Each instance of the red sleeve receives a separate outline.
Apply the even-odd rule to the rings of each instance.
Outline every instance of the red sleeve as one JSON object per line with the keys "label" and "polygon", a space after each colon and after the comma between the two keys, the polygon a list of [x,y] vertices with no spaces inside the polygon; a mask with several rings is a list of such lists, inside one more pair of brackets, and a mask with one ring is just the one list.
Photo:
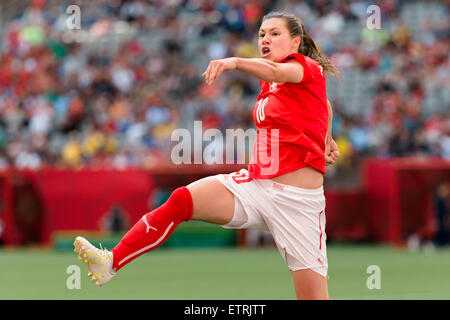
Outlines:
{"label": "red sleeve", "polygon": [[311,78],[311,70],[308,64],[306,63],[305,58],[306,57],[301,54],[297,53],[293,53],[280,60],[279,63],[284,63],[291,60],[295,60],[303,66],[303,78],[301,82],[306,83],[304,82],[308,82]]}

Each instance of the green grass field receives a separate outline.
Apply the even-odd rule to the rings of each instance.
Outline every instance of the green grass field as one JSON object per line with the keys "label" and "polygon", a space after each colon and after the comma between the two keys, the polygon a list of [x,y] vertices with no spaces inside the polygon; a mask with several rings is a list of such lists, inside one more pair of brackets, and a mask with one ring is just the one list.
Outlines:
{"label": "green grass field", "polygon": [[[144,255],[127,266],[110,283],[100,288],[90,283],[84,265],[77,258],[75,253],[66,251],[0,250],[0,299],[146,299],[171,300],[206,299],[233,300],[248,299],[261,300],[295,299],[290,275],[276,249],[227,249],[223,248],[203,249],[161,249]],[[450,299],[450,250],[445,248],[431,253],[401,251],[379,246],[355,245],[328,245],[329,269],[329,292],[332,299]],[[66,281],[70,275],[65,270],[71,265],[78,265],[81,269],[81,289],[67,290]],[[366,285],[367,278],[371,275],[365,272],[370,265],[378,265],[381,270],[381,289],[369,290]]]}

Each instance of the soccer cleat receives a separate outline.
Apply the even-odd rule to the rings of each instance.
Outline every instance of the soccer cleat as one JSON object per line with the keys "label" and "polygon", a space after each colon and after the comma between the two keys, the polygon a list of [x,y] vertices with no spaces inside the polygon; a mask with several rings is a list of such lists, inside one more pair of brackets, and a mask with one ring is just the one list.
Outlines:
{"label": "soccer cleat", "polygon": [[99,249],[94,246],[90,243],[85,238],[81,237],[77,237],[74,242],[74,252],[78,253],[78,258],[84,262],[87,267],[89,271],[88,276],[91,276],[93,282],[98,286],[100,286],[108,282],[116,273],[116,272],[112,270],[113,258],[113,254],[109,251],[105,249]]}

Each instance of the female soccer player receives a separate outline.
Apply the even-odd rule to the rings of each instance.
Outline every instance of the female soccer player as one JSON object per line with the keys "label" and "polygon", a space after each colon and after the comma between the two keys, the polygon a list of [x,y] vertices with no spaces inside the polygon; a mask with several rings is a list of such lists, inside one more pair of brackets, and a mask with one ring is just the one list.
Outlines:
{"label": "female soccer player", "polygon": [[98,249],[80,236],[74,242],[75,250],[87,266],[93,281],[98,285],[105,284],[124,266],[142,254],[155,249],[167,239],[179,223],[193,219],[218,224],[226,228],[258,228],[270,230],[278,249],[292,274],[297,299],[328,299],[325,221],[325,201],[323,189],[323,176],[325,172],[325,165],[334,163],[339,154],[331,135],[332,109],[327,99],[324,73],[339,75],[338,71],[318,49],[299,18],[287,13],[272,12],[265,16],[259,31],[258,47],[262,58],[246,59],[235,57],[211,61],[203,75],[207,84],[212,84],[225,71],[238,70],[260,79],[261,90],[255,106],[254,117],[258,130],[252,158],[248,168],[231,174],[222,174],[201,179],[187,186],[176,189],[162,206],[144,215],[129,231],[112,251]]}

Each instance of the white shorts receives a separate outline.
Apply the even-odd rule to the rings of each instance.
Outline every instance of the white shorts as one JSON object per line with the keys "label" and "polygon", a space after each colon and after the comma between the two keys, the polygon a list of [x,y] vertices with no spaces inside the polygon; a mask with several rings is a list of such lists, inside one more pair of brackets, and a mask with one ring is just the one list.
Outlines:
{"label": "white shorts", "polygon": [[327,278],[328,265],[326,251],[326,241],[325,226],[326,222],[325,211],[325,200],[323,187],[314,190],[295,187],[277,183],[269,179],[249,179],[247,169],[243,169],[238,172],[227,174],[221,174],[214,176],[235,195],[235,207],[233,219],[228,224],[221,226],[225,228],[240,229],[245,228],[267,230],[271,232],[276,245],[280,253],[290,270],[294,271],[304,269],[310,269]]}

